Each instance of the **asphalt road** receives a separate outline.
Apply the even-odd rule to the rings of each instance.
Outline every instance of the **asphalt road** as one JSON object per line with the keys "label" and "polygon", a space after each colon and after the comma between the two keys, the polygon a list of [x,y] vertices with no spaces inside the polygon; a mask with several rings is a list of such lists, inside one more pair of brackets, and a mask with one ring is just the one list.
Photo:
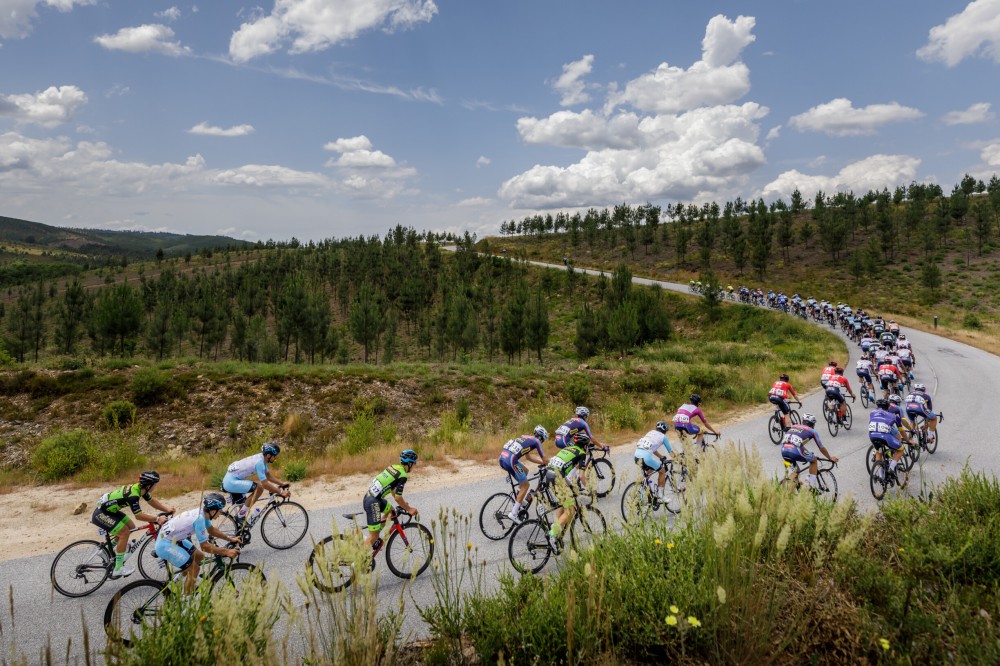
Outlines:
{"label": "asphalt road", "polygon": [[[933,393],[935,409],[946,414],[936,455],[923,457],[910,479],[911,494],[959,473],[965,465],[997,476],[1000,464],[992,439],[1000,425],[994,401],[1000,387],[1000,357],[928,333],[906,330],[919,360],[914,374]],[[9,590],[11,602],[0,608],[0,663],[11,655],[12,643],[29,664],[40,663],[43,651],[49,646],[60,664],[68,653],[70,663],[83,663],[83,631],[86,626],[93,654],[101,650],[105,636],[101,622],[106,604],[123,582],[109,581],[99,590],[85,599],[68,599],[51,590],[49,571],[53,554],[0,562],[0,589]],[[506,541],[490,542],[479,532],[477,522],[480,505],[491,494],[508,487],[499,468],[494,482],[461,485],[408,495],[409,501],[420,509],[425,521],[453,508],[474,519],[469,538],[487,565],[485,579],[492,586],[500,572],[508,567]],[[836,471],[841,496],[854,495],[863,506],[874,507],[864,462],[867,439],[867,412],[859,401],[853,404],[855,424],[851,431],[830,437],[821,420],[819,430],[825,446],[842,461]],[[269,579],[282,581],[298,605],[305,599],[295,582],[312,548],[308,538],[289,551],[274,551],[258,538],[246,550],[241,560],[261,565]],[[404,588],[403,582],[391,575],[381,557],[378,566],[381,595],[387,608],[403,595],[407,605],[403,636],[421,636],[427,631],[415,607],[429,605],[435,599],[429,572]],[[723,436],[758,448],[766,468],[779,476],[783,471],[779,450],[767,437],[766,422],[771,412],[762,408],[759,414],[725,429]],[[598,504],[611,525],[619,523],[620,492],[633,473],[631,451],[621,450],[613,458],[619,476],[614,492]],[[330,533],[333,519],[343,526],[348,524],[339,514],[360,511],[360,501],[355,505],[311,510],[311,534],[317,541]],[[821,393],[812,390],[799,411],[821,415]],[[686,285],[662,284],[665,288],[686,292]],[[712,418],[712,404],[704,404],[705,412]],[[554,570],[559,563],[551,560],[546,570]],[[856,357],[856,347],[849,343],[852,357]],[[802,393],[814,387],[795,387]],[[657,284],[648,280],[636,279],[638,283]],[[438,540],[436,559],[443,544]]]}

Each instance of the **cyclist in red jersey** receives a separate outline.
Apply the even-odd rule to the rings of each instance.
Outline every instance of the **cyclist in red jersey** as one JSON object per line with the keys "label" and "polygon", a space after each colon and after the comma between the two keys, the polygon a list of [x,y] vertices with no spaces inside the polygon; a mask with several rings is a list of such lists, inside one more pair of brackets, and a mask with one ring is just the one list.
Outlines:
{"label": "cyclist in red jersey", "polygon": [[834,375],[838,365],[837,361],[832,360],[828,362],[828,366],[824,368],[821,374],[820,382],[821,386],[825,389],[830,378]]}
{"label": "cyclist in red jersey", "polygon": [[797,401],[801,403],[795,391],[789,382],[789,376],[783,372],[779,377],[778,381],[774,382],[769,392],[769,402],[777,406],[782,415],[782,430],[787,431],[789,425],[789,419],[790,409],[787,403],[787,400],[790,394]]}
{"label": "cyclist in red jersey", "polygon": [[883,397],[887,400],[890,393],[896,393],[898,386],[903,380],[902,371],[894,364],[887,361],[878,366],[878,375],[883,393]]}
{"label": "cyclist in red jersey", "polygon": [[846,416],[846,402],[840,392],[845,389],[853,401],[856,397],[847,379],[844,375],[844,368],[837,367],[833,376],[828,380],[826,389],[828,397],[836,397],[830,393],[835,391],[838,402],[838,414],[841,420]]}

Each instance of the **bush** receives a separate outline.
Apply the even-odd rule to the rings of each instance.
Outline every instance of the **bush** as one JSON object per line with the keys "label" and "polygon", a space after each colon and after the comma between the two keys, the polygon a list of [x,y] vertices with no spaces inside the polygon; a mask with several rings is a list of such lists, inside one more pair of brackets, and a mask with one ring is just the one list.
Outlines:
{"label": "bush", "polygon": [[603,411],[604,415],[604,421],[607,426],[615,429],[632,430],[636,430],[640,427],[642,415],[638,409],[632,401],[624,397],[605,407]]}
{"label": "bush", "polygon": [[464,397],[458,399],[456,403],[455,413],[457,418],[460,423],[469,423],[471,419],[471,410],[468,402]]}
{"label": "bush", "polygon": [[376,439],[376,420],[373,412],[368,408],[355,413],[351,424],[346,427],[346,438],[345,449],[348,454],[355,455],[368,451],[374,444]]}
{"label": "bush", "polygon": [[305,479],[307,475],[308,463],[305,459],[292,459],[285,463],[283,471],[285,479],[290,482],[296,482]]}
{"label": "bush", "polygon": [[80,471],[90,462],[92,451],[92,435],[83,428],[71,431],[58,433],[43,440],[32,456],[32,465],[44,481],[53,481],[62,479]]}
{"label": "bush", "polygon": [[168,375],[154,368],[142,368],[136,372],[132,380],[131,387],[133,398],[137,405],[145,407],[155,405],[166,401],[173,392],[173,383]]}
{"label": "bush", "polygon": [[136,413],[136,407],[131,401],[115,401],[105,406],[103,410],[103,417],[107,426],[111,428],[126,428],[135,423]]}
{"label": "bush", "polygon": [[574,373],[568,378],[563,387],[565,394],[569,401],[577,405],[582,405],[588,402],[591,395],[590,381],[586,375],[582,373]]}
{"label": "bush", "polygon": [[124,474],[139,467],[143,461],[137,443],[132,439],[123,434],[113,435],[104,441],[91,440],[90,445],[89,463],[83,477],[89,480],[105,481],[118,479]]}
{"label": "bush", "polygon": [[965,315],[962,325],[965,328],[973,330],[982,330],[983,326],[982,322],[975,314],[970,312]]}

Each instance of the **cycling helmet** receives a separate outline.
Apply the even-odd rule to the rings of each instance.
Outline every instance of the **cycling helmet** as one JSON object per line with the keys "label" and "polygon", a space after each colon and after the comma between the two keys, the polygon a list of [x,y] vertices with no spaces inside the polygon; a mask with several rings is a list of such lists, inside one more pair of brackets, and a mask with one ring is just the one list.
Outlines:
{"label": "cycling helmet", "polygon": [[916,391],[926,391],[926,385],[922,383],[917,383],[912,388]]}
{"label": "cycling helmet", "polygon": [[907,339],[905,333],[900,333],[898,337],[898,339],[903,340]]}
{"label": "cycling helmet", "polygon": [[785,381],[785,382],[789,381],[789,377],[790,376],[785,373],[781,373],[779,376],[779,380],[781,381]]}
{"label": "cycling helmet", "polygon": [[416,463],[418,459],[418,455],[413,449],[408,449],[401,452],[400,457],[400,462],[403,464],[411,464]]}
{"label": "cycling helmet", "polygon": [[902,401],[901,397],[897,394],[891,394],[888,399],[890,403],[896,404],[900,404]]}
{"label": "cycling helmet", "polygon": [[691,403],[696,406],[700,405],[702,398],[699,394],[695,393],[691,394],[689,399]]}
{"label": "cycling helmet", "polygon": [[591,437],[584,432],[580,432],[575,435],[574,440],[574,445],[581,447],[586,447],[590,445],[591,441]]}
{"label": "cycling helmet", "polygon": [[889,405],[889,401],[884,398],[880,398],[876,400],[876,406],[882,410],[888,409]]}
{"label": "cycling helmet", "polygon": [[655,428],[657,431],[664,434],[668,432],[670,426],[667,422],[661,420],[661,421],[657,422]]}
{"label": "cycling helmet", "polygon": [[160,481],[160,475],[155,471],[145,471],[140,474],[138,479],[140,486],[151,487]]}
{"label": "cycling helmet", "polygon": [[267,442],[261,446],[261,454],[270,454],[274,456],[279,455],[280,451],[280,446],[275,442]]}
{"label": "cycling helmet", "polygon": [[838,367],[835,368],[835,374],[842,375],[844,374],[844,368],[838,366]]}
{"label": "cycling helmet", "polygon": [[810,427],[816,426],[817,421],[817,417],[811,413],[807,413],[802,416],[802,423]]}
{"label": "cycling helmet", "polygon": [[587,407],[583,406],[578,406],[575,410],[575,415],[580,418],[587,419],[590,415],[590,411]]}
{"label": "cycling helmet", "polygon": [[828,364],[830,366],[836,367],[838,366],[838,362],[835,360],[830,360]]}
{"label": "cycling helmet", "polygon": [[535,437],[543,442],[548,439],[549,435],[546,429],[541,425],[536,425],[533,432]]}
{"label": "cycling helmet", "polygon": [[226,506],[226,499],[219,493],[213,492],[205,495],[203,499],[203,507],[205,511],[220,510]]}

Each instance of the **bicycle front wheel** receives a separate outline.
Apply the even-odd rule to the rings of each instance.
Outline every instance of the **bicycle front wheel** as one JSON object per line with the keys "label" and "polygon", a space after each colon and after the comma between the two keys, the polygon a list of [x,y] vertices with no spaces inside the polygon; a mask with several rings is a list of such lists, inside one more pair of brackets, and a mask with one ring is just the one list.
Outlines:
{"label": "bicycle front wheel", "polygon": [[869,395],[867,389],[862,389],[860,392],[862,406],[866,409],[869,407]]}
{"label": "bicycle front wheel", "polygon": [[508,557],[514,569],[523,574],[528,573],[538,573],[546,564],[552,552],[548,539],[547,527],[540,521],[536,519],[530,519],[515,528],[511,535],[508,546]]}
{"label": "bicycle front wheel", "polygon": [[801,419],[800,415],[798,411],[792,408],[789,415],[791,424],[796,425],[801,423]]}
{"label": "bicycle front wheel", "polygon": [[218,516],[213,522],[215,523],[215,527],[220,530],[228,537],[236,537],[239,532],[235,518],[231,515],[225,513]]}
{"label": "bicycle front wheel", "polygon": [[570,530],[571,543],[578,550],[592,543],[606,533],[607,528],[606,521],[602,513],[594,506],[584,507],[578,506]]}
{"label": "bicycle front wheel", "polygon": [[773,444],[778,445],[782,440],[784,434],[781,423],[776,414],[775,414],[770,417],[768,424],[768,434]]}
{"label": "bicycle front wheel", "polygon": [[145,632],[154,631],[160,622],[163,607],[172,593],[166,583],[149,580],[139,580],[126,585],[113,596],[106,608],[104,616],[104,625],[109,640],[118,641],[127,646],[142,638]]}
{"label": "bicycle front wheel", "polygon": [[638,524],[647,519],[652,511],[652,499],[645,482],[639,481],[630,483],[623,492],[621,503],[621,511],[623,519],[626,524]]}
{"label": "bicycle front wheel", "polygon": [[353,563],[343,556],[346,543],[345,535],[337,535],[336,539],[332,534],[316,544],[307,562],[307,569],[310,573],[314,585],[323,592],[336,593],[350,586],[353,581],[355,571]]}
{"label": "bicycle front wheel", "polygon": [[842,424],[844,429],[848,431],[851,429],[853,423],[853,419],[851,407],[849,404],[845,404],[845,413]]}
{"label": "bicycle front wheel", "polygon": [[662,495],[662,501],[667,511],[673,514],[679,514],[684,500],[684,493],[686,490],[686,483],[683,474],[668,469],[665,486],[661,489]]}
{"label": "bicycle front wheel", "polygon": [[611,462],[604,458],[600,458],[593,461],[589,467],[587,473],[588,488],[592,489],[598,498],[602,498],[610,494],[614,487],[615,483],[615,471]]}
{"label": "bicycle front wheel", "polygon": [[217,571],[213,576],[211,580],[213,588],[222,583],[225,587],[235,590],[238,596],[259,592],[266,579],[262,571],[252,564],[237,562],[228,565]]}
{"label": "bicycle front wheel", "polygon": [[940,437],[939,431],[935,431],[933,441],[930,440],[929,435],[925,435],[923,442],[924,442],[924,447],[929,454],[934,454],[938,446]]}
{"label": "bicycle front wheel", "polygon": [[888,483],[887,477],[889,472],[887,463],[883,460],[875,463],[870,474],[870,488],[874,499],[881,500],[885,495]]}
{"label": "bicycle front wheel", "polygon": [[516,523],[508,516],[515,505],[510,493],[499,492],[489,497],[483,505],[479,517],[479,523],[483,533],[488,539],[496,541],[505,538],[512,530]]}
{"label": "bicycle front wheel", "polygon": [[421,523],[410,523],[404,527],[404,532],[393,531],[386,542],[386,562],[391,572],[398,577],[406,579],[413,579],[423,573],[429,565],[433,556],[433,538],[429,529]]}
{"label": "bicycle front wheel", "polygon": [[165,559],[158,557],[155,553],[155,547],[157,542],[155,538],[145,539],[137,554],[138,567],[141,575],[147,579],[160,582],[169,582],[172,577],[172,569],[169,564]]}
{"label": "bicycle front wheel", "polygon": [[817,481],[816,489],[820,498],[831,500],[831,502],[836,502],[838,495],[838,485],[835,477],[831,470],[823,470],[818,472],[816,481]]}
{"label": "bicycle front wheel", "polygon": [[261,535],[265,543],[273,548],[280,550],[288,549],[299,543],[306,534],[309,526],[309,516],[307,510],[297,502],[285,501],[272,505],[261,518],[260,525]]}
{"label": "bicycle front wheel", "polygon": [[56,557],[51,566],[50,579],[54,588],[62,595],[73,598],[86,596],[97,590],[108,578],[113,560],[105,544],[92,540],[85,540],[75,542],[65,547]]}
{"label": "bicycle front wheel", "polygon": [[870,444],[867,450],[865,459],[866,467],[868,474],[871,475],[873,467],[877,464],[876,457],[876,452],[874,444]]}

